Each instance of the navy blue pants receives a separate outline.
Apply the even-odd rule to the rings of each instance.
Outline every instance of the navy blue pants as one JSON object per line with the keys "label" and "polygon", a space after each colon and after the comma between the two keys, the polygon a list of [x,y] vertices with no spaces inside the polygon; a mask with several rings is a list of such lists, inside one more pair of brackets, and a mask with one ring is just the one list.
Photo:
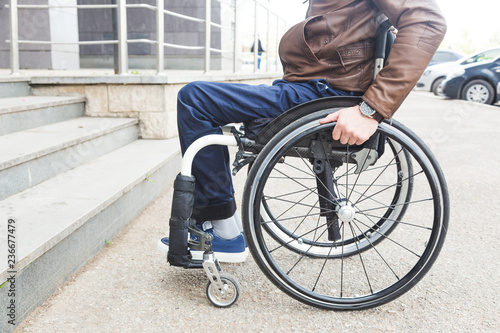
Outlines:
{"label": "navy blue pants", "polygon": [[[302,83],[277,80],[271,86],[199,81],[190,83],[181,89],[178,96],[177,120],[182,153],[197,139],[208,134],[221,134],[221,126],[231,123],[244,122],[260,118],[274,118],[290,108],[308,101],[323,97],[343,95],[350,95],[350,93],[333,88],[324,80],[320,79]],[[230,217],[234,214],[236,207],[230,169],[230,159],[227,147],[214,145],[202,149],[196,156],[193,164],[192,173],[196,180],[195,197],[195,205],[192,217],[198,221],[224,219]]]}

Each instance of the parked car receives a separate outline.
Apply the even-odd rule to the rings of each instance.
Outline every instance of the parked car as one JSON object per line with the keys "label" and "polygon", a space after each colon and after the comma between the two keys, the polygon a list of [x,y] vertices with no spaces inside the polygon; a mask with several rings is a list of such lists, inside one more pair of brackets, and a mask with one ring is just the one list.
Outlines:
{"label": "parked car", "polygon": [[445,79],[448,73],[454,72],[464,65],[478,63],[483,61],[487,61],[500,56],[500,48],[495,48],[475,53],[469,56],[460,59],[454,62],[451,62],[428,66],[426,70],[418,82],[415,88],[417,90],[431,91],[438,96],[443,96],[441,86],[442,81]]}
{"label": "parked car", "polygon": [[429,66],[448,62],[454,62],[464,57],[464,54],[450,50],[438,50],[430,61]]}
{"label": "parked car", "polygon": [[442,87],[444,95],[450,98],[457,99],[461,98],[465,100],[486,104],[493,104],[500,101],[500,56],[492,60],[476,64],[466,65],[448,75],[442,83]]}

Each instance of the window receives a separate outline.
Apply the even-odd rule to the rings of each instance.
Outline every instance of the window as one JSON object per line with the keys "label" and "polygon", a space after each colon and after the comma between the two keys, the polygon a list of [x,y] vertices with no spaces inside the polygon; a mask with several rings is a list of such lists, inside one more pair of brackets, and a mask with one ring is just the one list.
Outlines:
{"label": "window", "polygon": [[472,57],[467,59],[464,64],[469,64],[474,63],[491,60],[500,56],[500,49],[492,49],[494,50],[490,50],[483,52],[479,53]]}
{"label": "window", "polygon": [[445,62],[449,62],[458,60],[457,56],[455,56],[455,54],[447,52],[437,52],[432,59],[432,62],[440,63]]}

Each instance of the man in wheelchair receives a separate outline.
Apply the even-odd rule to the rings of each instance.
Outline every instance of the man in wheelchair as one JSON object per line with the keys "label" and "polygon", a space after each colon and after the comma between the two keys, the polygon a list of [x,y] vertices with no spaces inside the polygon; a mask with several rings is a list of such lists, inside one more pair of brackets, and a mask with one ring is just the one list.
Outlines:
{"label": "man in wheelchair", "polygon": [[[182,154],[198,138],[211,134],[221,134],[221,126],[231,123],[249,122],[258,119],[275,118],[291,108],[309,101],[332,96],[359,96],[362,100],[361,104],[343,108],[322,118],[321,123],[337,122],[330,136],[342,144],[359,145],[369,139],[383,120],[391,118],[419,79],[441,42],[446,31],[446,24],[435,0],[310,0],[306,19],[289,29],[281,39],[279,53],[285,75],[270,86],[214,82],[193,82],[185,86],[178,94],[178,125]],[[212,248],[220,262],[243,262],[248,253],[239,216],[236,209],[227,147],[214,145],[202,149],[196,156],[192,168],[192,173],[196,180],[194,192],[194,209],[191,216],[197,223],[198,228],[213,235]],[[374,79],[375,65],[374,60],[376,31],[387,20],[397,29],[398,33],[384,67]],[[159,244],[168,252],[169,239],[164,237]],[[191,251],[194,258],[200,259],[202,251]]]}

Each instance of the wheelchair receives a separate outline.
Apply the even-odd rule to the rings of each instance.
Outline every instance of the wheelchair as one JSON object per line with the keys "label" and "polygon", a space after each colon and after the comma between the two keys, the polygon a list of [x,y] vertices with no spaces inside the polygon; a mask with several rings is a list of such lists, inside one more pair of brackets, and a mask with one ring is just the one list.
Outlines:
{"label": "wheelchair", "polygon": [[[170,248],[167,257],[171,265],[187,268],[203,268],[209,279],[206,291],[209,300],[217,307],[229,307],[237,301],[240,292],[237,280],[223,271],[211,249],[211,236],[194,227],[195,223],[192,219],[194,179],[191,175],[191,165],[196,153],[205,146],[218,144],[238,147],[234,163],[233,175],[248,163],[249,168],[241,205],[244,231],[249,250],[263,273],[282,291],[305,304],[329,310],[359,310],[379,306],[397,298],[409,290],[427,273],[438,256],[446,236],[449,217],[449,198],[446,182],[438,163],[430,150],[413,132],[397,121],[383,121],[373,136],[362,145],[345,145],[332,139],[331,133],[336,123],[320,124],[319,120],[342,108],[359,105],[361,98],[344,96],[319,99],[297,106],[262,126],[259,121],[245,124],[245,133],[232,128],[232,135],[209,135],[194,142],[185,152],[180,173],[174,183],[174,194],[170,224]],[[383,25],[377,37],[376,66],[381,68],[381,52],[384,59],[389,41],[388,25]],[[203,250],[203,261],[192,260],[190,249]],[[196,242],[189,237],[190,233],[198,237]]]}

